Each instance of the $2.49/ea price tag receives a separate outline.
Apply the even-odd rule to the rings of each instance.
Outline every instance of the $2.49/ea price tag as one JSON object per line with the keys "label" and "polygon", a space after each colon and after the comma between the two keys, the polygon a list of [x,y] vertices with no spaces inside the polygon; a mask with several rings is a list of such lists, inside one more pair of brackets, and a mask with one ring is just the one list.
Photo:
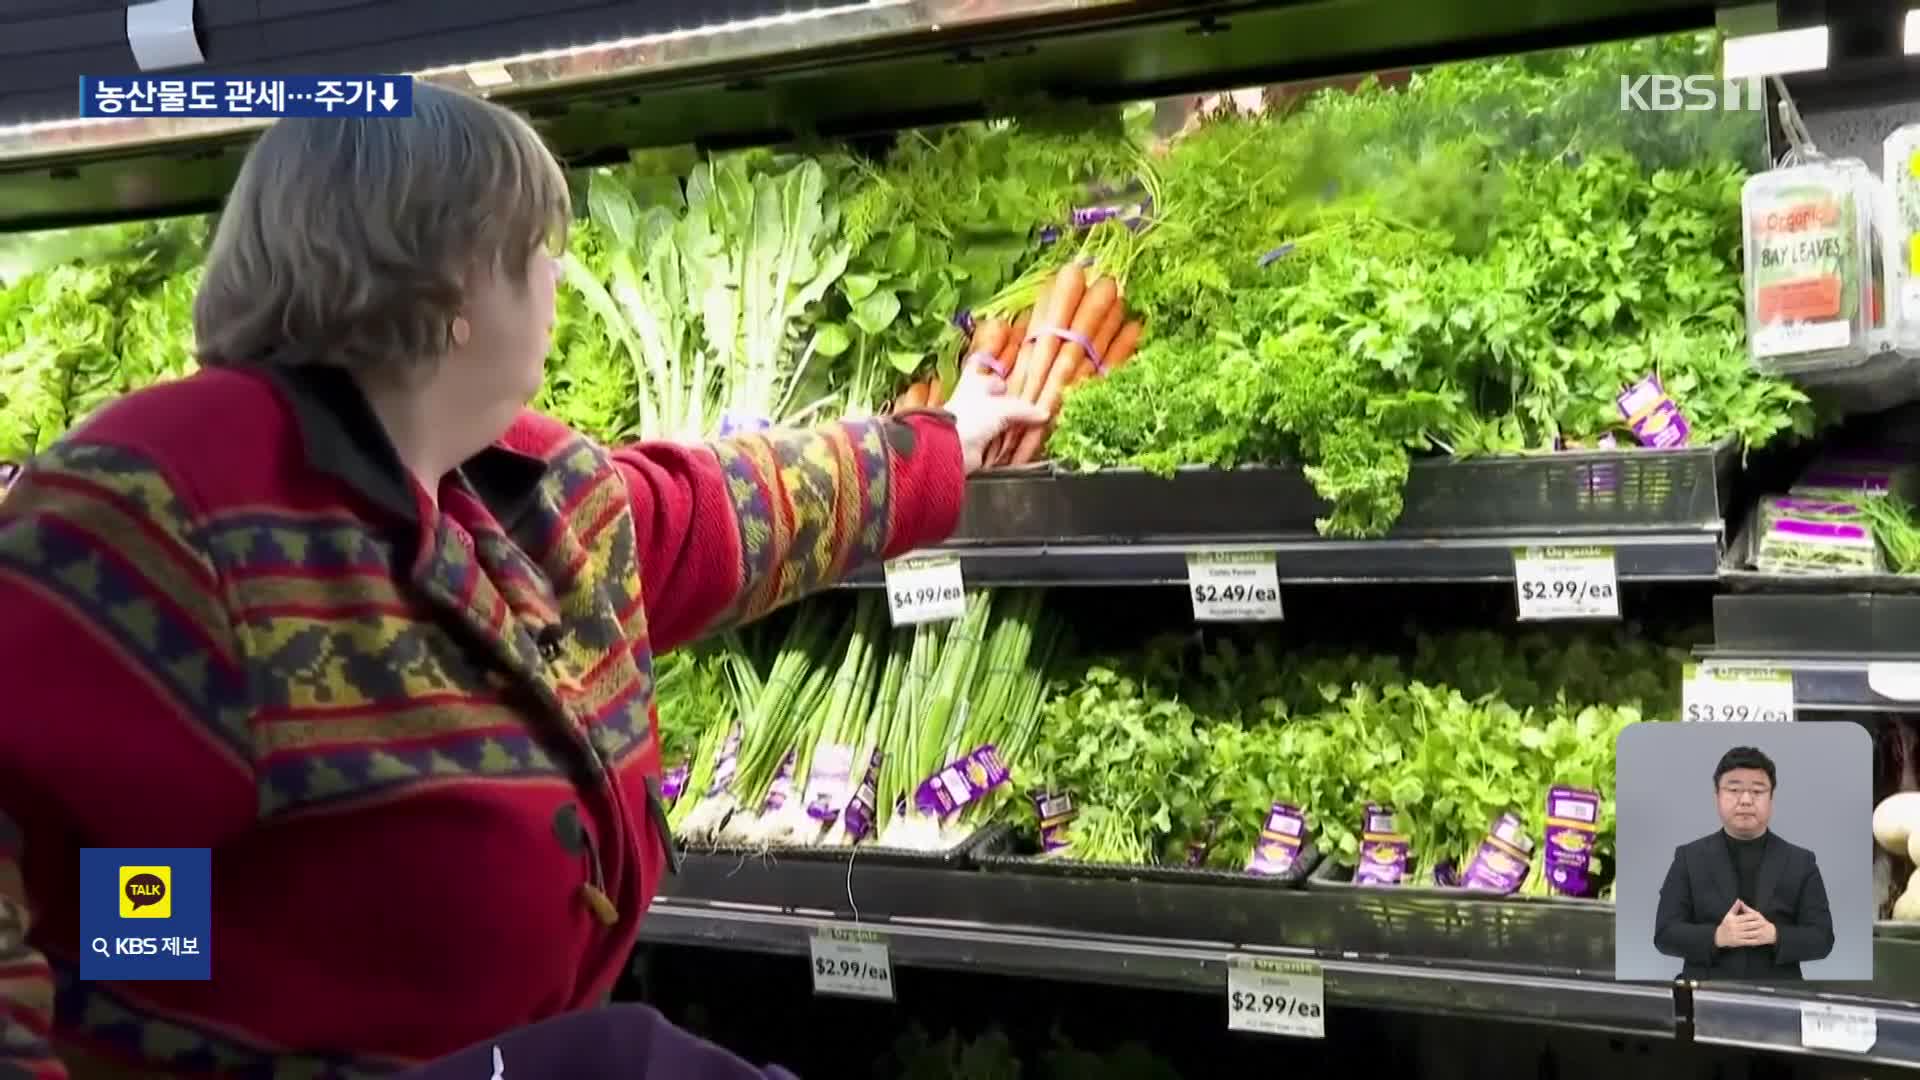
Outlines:
{"label": "$2.49/ea price tag", "polygon": [[1195,620],[1204,622],[1279,621],[1284,618],[1275,558],[1271,552],[1253,551],[1195,551],[1187,555],[1189,586]]}
{"label": "$2.49/ea price tag", "polygon": [[1686,666],[1683,679],[1682,719],[1691,722],[1789,722],[1795,719],[1794,685],[1791,672],[1762,666],[1714,663]]}
{"label": "$2.49/ea price tag", "polygon": [[1820,1003],[1806,1002],[1801,1005],[1801,1043],[1804,1048],[1860,1054],[1867,1054],[1877,1042],[1877,1014],[1873,1009]]}
{"label": "$2.49/ea price tag", "polygon": [[1308,1038],[1325,1038],[1324,976],[1320,965],[1310,961],[1237,957],[1227,971],[1228,1030]]}
{"label": "$2.49/ea price tag", "polygon": [[956,555],[907,556],[888,563],[885,568],[885,585],[892,625],[899,626],[957,620],[965,614],[966,601],[960,562]]}
{"label": "$2.49/ea price tag", "polygon": [[885,939],[876,933],[832,928],[825,928],[816,932],[810,940],[814,992],[818,994],[861,998],[892,1002],[894,998],[890,953]]}
{"label": "$2.49/ea price tag", "polygon": [[1520,620],[1587,619],[1617,619],[1620,615],[1615,555],[1611,549],[1596,547],[1540,547],[1515,550],[1514,568]]}

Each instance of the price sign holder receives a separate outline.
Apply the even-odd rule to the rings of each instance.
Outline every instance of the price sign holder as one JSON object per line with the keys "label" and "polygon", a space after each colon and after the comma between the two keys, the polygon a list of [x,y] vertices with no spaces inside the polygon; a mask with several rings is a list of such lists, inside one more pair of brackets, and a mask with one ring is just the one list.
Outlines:
{"label": "price sign holder", "polygon": [[1867,1054],[1877,1042],[1877,1014],[1873,1009],[1811,1002],[1801,1004],[1801,1044],[1804,1048],[1859,1054]]}
{"label": "price sign holder", "polygon": [[1228,1030],[1283,1036],[1325,1039],[1324,974],[1319,963],[1299,960],[1237,957],[1229,963],[1227,984]]}
{"label": "price sign holder", "polygon": [[895,1000],[889,947],[884,937],[876,933],[835,928],[821,928],[810,939],[810,958],[812,963],[814,992],[818,995],[840,996],[891,1002]]}
{"label": "price sign holder", "polygon": [[910,556],[888,562],[885,567],[885,584],[891,621],[895,627],[956,620],[965,614],[966,601],[960,561],[957,555]]}
{"label": "price sign holder", "polygon": [[1194,619],[1201,622],[1251,622],[1282,621],[1284,616],[1275,557],[1272,552],[1201,550],[1187,554],[1189,587]]}
{"label": "price sign holder", "polygon": [[1763,666],[1714,662],[1688,665],[1684,668],[1682,719],[1691,722],[1792,722],[1795,718],[1794,686],[1791,671]]}
{"label": "price sign holder", "polygon": [[1620,615],[1615,552],[1608,547],[1537,547],[1516,549],[1513,553],[1518,616],[1523,621],[1582,619],[1618,619]]}

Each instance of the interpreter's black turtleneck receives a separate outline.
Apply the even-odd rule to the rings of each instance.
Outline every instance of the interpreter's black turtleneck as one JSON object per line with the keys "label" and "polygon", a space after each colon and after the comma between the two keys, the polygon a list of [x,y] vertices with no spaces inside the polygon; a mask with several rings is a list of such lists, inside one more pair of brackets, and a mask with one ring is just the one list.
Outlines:
{"label": "interpreter's black turtleneck", "polygon": [[1723,831],[1723,836],[1735,869],[1739,898],[1751,907],[1758,905],[1757,888],[1758,875],[1768,841],[1768,833],[1749,839],[1739,839]]}

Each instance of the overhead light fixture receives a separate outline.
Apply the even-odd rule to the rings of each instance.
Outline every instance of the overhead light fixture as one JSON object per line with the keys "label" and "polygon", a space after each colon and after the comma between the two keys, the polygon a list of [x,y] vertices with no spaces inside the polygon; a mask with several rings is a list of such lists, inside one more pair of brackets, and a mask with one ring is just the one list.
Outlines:
{"label": "overhead light fixture", "polygon": [[1920,53],[1920,9],[1910,9],[1905,15],[1903,38],[1903,52],[1909,55]]}
{"label": "overhead light fixture", "polygon": [[[1824,70],[1828,66],[1829,48],[1829,29],[1823,24],[1815,27],[1726,38],[1723,49],[1723,77],[1730,80]],[[1909,36],[1913,32],[1909,16]]]}

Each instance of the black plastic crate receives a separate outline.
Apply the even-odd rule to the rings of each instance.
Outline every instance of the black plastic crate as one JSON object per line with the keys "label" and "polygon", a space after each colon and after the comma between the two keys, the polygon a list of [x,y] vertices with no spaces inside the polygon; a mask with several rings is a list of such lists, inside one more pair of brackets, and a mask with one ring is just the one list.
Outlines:
{"label": "black plastic crate", "polygon": [[1010,828],[995,843],[979,846],[971,861],[982,871],[1068,878],[1184,884],[1203,884],[1255,888],[1299,888],[1320,860],[1320,854],[1309,843],[1285,875],[1256,875],[1243,872],[1204,867],[1131,864],[1093,863],[1034,853],[1030,844],[1020,844]]}
{"label": "black plastic crate", "polygon": [[1772,574],[1752,569],[1759,537],[1757,513],[1750,513],[1722,555],[1719,577],[1728,588],[1736,592],[1789,594],[1838,597],[1847,594],[1867,594],[1920,596],[1920,574]]}
{"label": "black plastic crate", "polygon": [[849,864],[855,861],[896,866],[935,866],[954,868],[971,865],[975,853],[985,847],[1000,843],[1006,826],[990,824],[977,829],[965,839],[947,848],[929,851],[880,846],[875,844],[786,846],[776,845],[706,844],[680,847],[682,863],[696,859],[738,863],[795,861]]}
{"label": "black plastic crate", "polygon": [[1390,887],[1357,885],[1352,882],[1353,867],[1340,864],[1330,858],[1322,861],[1307,878],[1305,886],[1308,890],[1414,900],[1443,900],[1453,902],[1484,902],[1549,904],[1557,908],[1576,907],[1608,912],[1613,911],[1614,905],[1607,901],[1557,896],[1505,895],[1479,890],[1432,885],[1420,886],[1403,885]]}
{"label": "black plastic crate", "polygon": [[[1391,538],[1448,538],[1535,532],[1568,536],[1724,528],[1738,464],[1732,442],[1714,446],[1665,451],[1643,449],[1565,452],[1527,456],[1421,460],[1413,466],[1405,492],[1405,508]],[[974,480],[952,545],[1023,544],[1079,541],[1179,542],[1208,538],[1286,539],[1316,537],[1315,521],[1331,512],[1298,467],[1275,466],[1233,470],[1183,469],[1166,478],[1129,468],[1077,473],[1038,469],[980,475]]]}

